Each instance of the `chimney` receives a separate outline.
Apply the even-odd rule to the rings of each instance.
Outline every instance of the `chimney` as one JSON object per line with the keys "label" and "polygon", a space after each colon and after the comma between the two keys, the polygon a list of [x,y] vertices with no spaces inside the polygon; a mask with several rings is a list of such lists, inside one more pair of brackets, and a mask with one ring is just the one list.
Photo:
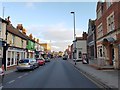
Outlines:
{"label": "chimney", "polygon": [[34,38],[33,37],[32,34],[29,35],[30,39]]}
{"label": "chimney", "polygon": [[9,15],[7,18],[4,19],[9,23],[7,24],[11,24],[10,17]]}
{"label": "chimney", "polygon": [[34,38],[34,42],[35,40],[37,38]]}
{"label": "chimney", "polygon": [[22,31],[22,33],[26,35],[26,29],[23,28]]}
{"label": "chimney", "polygon": [[38,44],[39,43],[39,39],[37,39]]}
{"label": "chimney", "polygon": [[18,24],[16,28],[20,30],[24,29],[23,28],[22,24]]}
{"label": "chimney", "polygon": [[84,31],[82,35],[84,40],[88,40],[87,39],[88,34],[85,32]]}

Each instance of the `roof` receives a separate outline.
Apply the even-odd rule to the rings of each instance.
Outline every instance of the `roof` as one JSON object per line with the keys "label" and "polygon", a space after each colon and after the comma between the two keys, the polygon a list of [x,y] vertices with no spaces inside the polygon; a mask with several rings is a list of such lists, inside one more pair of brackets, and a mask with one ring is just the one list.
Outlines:
{"label": "roof", "polygon": [[23,39],[28,40],[28,37],[22,33],[17,29],[12,26],[12,24],[8,24],[10,25],[7,25],[7,31],[17,36],[22,38]]}
{"label": "roof", "polygon": [[7,23],[8,23],[8,22],[0,17],[0,21]]}

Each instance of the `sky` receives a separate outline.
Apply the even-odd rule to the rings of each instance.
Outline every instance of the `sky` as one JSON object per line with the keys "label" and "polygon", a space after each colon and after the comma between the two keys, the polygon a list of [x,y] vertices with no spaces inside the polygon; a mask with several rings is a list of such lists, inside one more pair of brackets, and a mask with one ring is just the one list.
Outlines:
{"label": "sky", "polygon": [[5,7],[4,12],[4,18],[10,16],[11,23],[12,23],[15,28],[17,25],[18,24],[23,24],[23,26],[27,31],[27,33],[28,35],[32,33],[34,38],[39,38],[41,43],[50,43],[52,48],[52,51],[63,51],[68,47],[66,46],[71,45],[74,38],[73,35],[73,15],[69,12],[74,11],[75,13],[75,32],[77,36],[82,36],[83,31],[86,31],[87,33],[88,27],[88,23],[89,19],[95,19],[96,17],[96,2],[1,2],[0,5],[0,17],[3,17],[2,12],[2,8]]}

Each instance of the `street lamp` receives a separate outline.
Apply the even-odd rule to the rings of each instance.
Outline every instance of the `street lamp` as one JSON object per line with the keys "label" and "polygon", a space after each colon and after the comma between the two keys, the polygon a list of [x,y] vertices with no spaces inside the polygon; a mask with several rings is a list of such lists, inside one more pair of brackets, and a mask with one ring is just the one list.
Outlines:
{"label": "street lamp", "polygon": [[[75,53],[76,50],[76,45],[75,38],[76,40],[75,36],[76,38],[75,29],[75,12],[71,12],[72,15],[73,13],[73,17],[74,27],[74,43],[75,47],[74,52],[75,54],[76,52]],[[75,66],[76,64],[76,55],[74,54],[75,56]]]}

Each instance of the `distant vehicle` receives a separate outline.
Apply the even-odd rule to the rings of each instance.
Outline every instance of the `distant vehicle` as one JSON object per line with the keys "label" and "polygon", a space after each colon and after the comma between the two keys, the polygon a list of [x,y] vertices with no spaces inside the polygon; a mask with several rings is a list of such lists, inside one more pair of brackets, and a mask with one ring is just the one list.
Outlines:
{"label": "distant vehicle", "polygon": [[36,60],[37,59],[29,58],[27,59],[21,59],[18,63],[17,70],[24,70],[28,69],[32,70],[40,66],[38,64]]}
{"label": "distant vehicle", "polygon": [[36,59],[38,64],[40,65],[38,66],[42,65],[45,65],[45,59],[41,57],[41,58]]}
{"label": "distant vehicle", "polygon": [[45,62],[50,62],[50,58],[48,57],[46,57],[45,60]]}
{"label": "distant vehicle", "polygon": [[63,55],[63,60],[67,60],[67,55]]}

